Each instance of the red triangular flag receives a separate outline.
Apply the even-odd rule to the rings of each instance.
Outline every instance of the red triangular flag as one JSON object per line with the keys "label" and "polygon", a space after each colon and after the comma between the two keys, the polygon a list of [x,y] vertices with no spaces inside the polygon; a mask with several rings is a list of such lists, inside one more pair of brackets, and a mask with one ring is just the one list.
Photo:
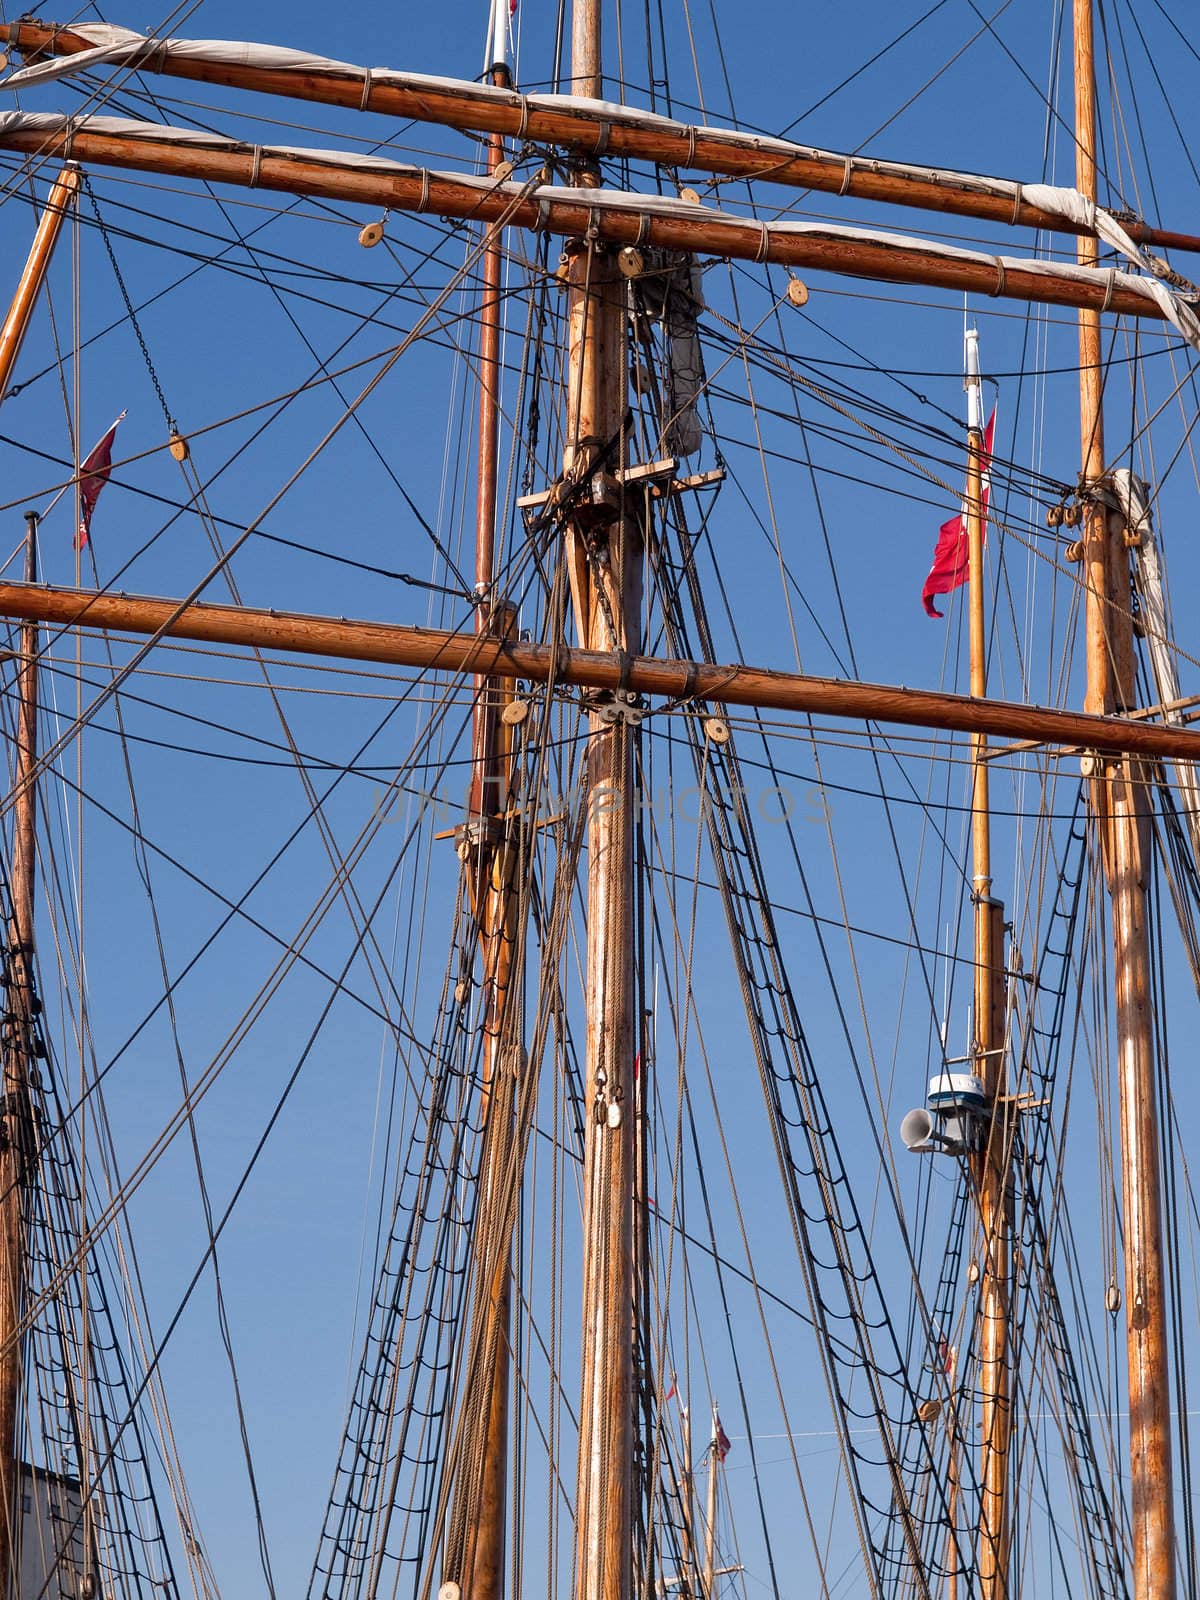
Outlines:
{"label": "red triangular flag", "polygon": [[715,1425],[715,1436],[713,1442],[713,1447],[716,1452],[719,1461],[723,1464],[731,1448],[731,1443],[724,1430],[718,1415],[714,1417]]}
{"label": "red triangular flag", "polygon": [[[926,613],[932,618],[941,618],[944,614],[938,611],[933,603],[934,596],[948,593],[969,582],[969,547],[967,529],[967,511],[965,503],[960,514],[941,525],[932,565],[922,590],[922,599]],[[990,490],[990,465],[992,457],[996,412],[994,408],[985,430],[982,461],[981,500],[986,532],[986,519]]]}
{"label": "red triangular flag", "polygon": [[80,487],[81,518],[76,537],[76,548],[81,550],[88,545],[91,518],[101,490],[107,482],[111,471],[112,453],[117,428],[126,415],[124,410],[81,465],[79,477]]}

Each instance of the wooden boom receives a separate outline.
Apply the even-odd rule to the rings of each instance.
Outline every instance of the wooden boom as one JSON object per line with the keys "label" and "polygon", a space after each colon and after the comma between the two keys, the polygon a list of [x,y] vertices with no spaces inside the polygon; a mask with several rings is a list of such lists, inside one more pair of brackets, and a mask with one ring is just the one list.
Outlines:
{"label": "wooden boom", "polygon": [[495,184],[362,157],[346,158],[249,144],[146,124],[123,125],[105,120],[18,115],[0,119],[0,148],[98,164],[485,222],[495,222],[577,238],[595,228],[595,238],[614,245],[651,245],[677,251],[819,269],[869,280],[944,288],[996,297],[1163,319],[1167,313],[1142,280],[1124,274],[946,248],[905,236],[872,234],[825,224],[762,223],[696,205],[632,193],[552,188],[530,190],[514,183]]}
{"label": "wooden boom", "polygon": [[635,656],[394,624],[331,618],[250,608],[101,593],[89,590],[0,582],[0,616],[64,626],[114,630],[301,653],[391,665],[612,690],[622,688],[666,699],[839,717],[1074,746],[1087,750],[1200,761],[1200,732],[1179,726],[989,700],[943,692],[815,677],[738,664],[722,665]]}
{"label": "wooden boom", "polygon": [[[139,51],[138,70],[257,92],[438,124],[469,132],[492,133],[597,155],[643,160],[671,167],[770,182],[861,199],[1061,232],[1086,233],[1086,226],[1035,206],[1020,195],[996,193],[997,180],[929,169],[810,148],[733,129],[690,126],[599,101],[593,106],[555,96],[555,104],[489,85],[395,73],[382,77],[338,62],[311,68],[251,65],[204,57],[190,41],[187,56],[166,54],[152,38]],[[94,48],[95,40],[39,20],[0,24],[0,38],[28,57],[77,54]],[[1136,242],[1200,252],[1200,237],[1122,218],[1123,226]]]}

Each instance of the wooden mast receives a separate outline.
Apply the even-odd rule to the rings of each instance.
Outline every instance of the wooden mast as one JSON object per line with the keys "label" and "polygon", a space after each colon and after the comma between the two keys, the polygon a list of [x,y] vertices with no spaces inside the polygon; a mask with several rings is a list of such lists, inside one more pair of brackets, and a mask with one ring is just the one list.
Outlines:
{"label": "wooden mast", "polygon": [[[1092,787],[1113,903],[1124,1179],[1126,1305],[1129,1358],[1136,1597],[1174,1595],[1169,1409],[1158,1148],[1149,999],[1144,820],[1137,814],[1142,775],[1135,761],[1128,758],[1106,763]],[[630,895],[624,894],[632,873],[632,795],[632,735],[626,722],[601,715],[624,704],[611,699],[591,713],[589,774],[615,802],[594,810],[589,827],[589,953],[588,1095],[605,1124],[589,1122],[586,1189],[585,1346],[593,1336],[586,1314],[595,1285],[609,1293],[621,1268],[620,1221],[630,1188],[618,1154],[633,1118],[622,1116],[622,1038],[633,1048]],[[603,450],[619,435],[624,404],[621,296],[603,249],[595,237],[571,252],[571,421],[566,464],[567,475],[603,478]],[[619,513],[602,528],[573,511],[569,537],[572,587],[581,641],[587,651],[636,653],[638,647],[640,542],[637,527]],[[1091,501],[1086,514],[1088,709],[1099,714],[1130,707],[1127,566],[1102,507]],[[593,1476],[584,1476],[585,1440],[590,1464],[601,1462],[600,1483],[629,1437],[628,1327],[614,1345],[626,1349],[624,1409],[612,1369],[585,1350],[584,1395],[594,1403],[581,1414],[580,1554],[588,1527],[599,1527],[597,1550],[610,1548],[607,1497],[592,1517]],[[1105,468],[1101,428],[1099,312],[1080,312],[1081,408],[1085,482],[1097,485]],[[1094,112],[1090,0],[1075,0],[1079,189],[1095,195]],[[577,80],[582,37],[594,35],[593,88],[575,87],[599,95],[599,0],[577,0],[575,50]],[[624,1595],[629,1588],[589,1587],[589,1564],[580,1559],[580,1597]],[[1080,264],[1095,266],[1096,244],[1085,238],[1078,247]],[[610,1327],[626,1320],[618,1281]],[[628,1497],[625,1493],[623,1562],[628,1565]],[[977,971],[985,968],[978,951],[989,936],[977,925]],[[990,1010],[976,1001],[978,1028]],[[622,690],[633,680],[622,670]]]}
{"label": "wooden mast", "polygon": [[79,169],[70,163],[58,175],[48,197],[15,295],[0,331],[0,402],[7,392],[13,369],[21,348],[37,296],[40,290],[67,211],[75,199],[80,183]]}
{"label": "wooden mast", "polygon": [[717,1476],[719,1460],[719,1428],[717,1408],[714,1401],[712,1409],[711,1435],[708,1453],[708,1467],[705,1516],[704,1562],[701,1592],[702,1600],[715,1600],[716,1556]]}
{"label": "wooden mast", "polygon": [[387,623],[359,621],[246,607],[100,593],[96,591],[0,581],[0,618],[33,619],[59,626],[179,638],[454,673],[485,672],[498,677],[658,696],[672,700],[697,698],[720,704],[991,735],[1021,741],[1021,750],[1038,743],[1200,762],[1200,733],[1185,725],[1135,718],[1111,717],[901,686],[820,677],[734,663],[725,665],[632,655],[626,660],[610,652]]}
{"label": "wooden mast", "polygon": [[[515,875],[519,848],[511,813],[514,725],[505,715],[513,700],[513,681],[477,674],[472,719],[473,761],[467,823],[457,831],[458,848],[477,931],[482,970],[481,1118],[483,1134],[478,1201],[474,1229],[476,1262],[461,1447],[456,1458],[455,1499],[445,1568],[456,1589],[445,1583],[439,1593],[455,1592],[474,1600],[497,1600],[503,1594],[507,1497],[511,1306],[511,1262],[505,1221],[508,1205],[504,1179],[513,1126],[513,1073],[519,1046],[519,1007],[509,1005],[518,932]],[[494,233],[481,258],[475,593],[475,635],[512,635],[517,611],[495,594],[500,398],[502,235]],[[488,39],[490,82],[508,87],[508,0],[493,0]],[[487,172],[494,175],[504,158],[504,135],[493,132],[487,145]]]}
{"label": "wooden mast", "polygon": [[[1011,1430],[1010,1353],[1011,1236],[1004,1050],[1003,906],[992,894],[989,777],[986,732],[972,734],[972,821],[974,937],[974,1066],[992,1111],[983,1148],[971,1154],[970,1167],[979,1209],[982,1255],[977,1316],[980,1407],[980,1496],[978,1569],[981,1600],[1007,1600],[1010,1540],[1009,1454]],[[966,335],[968,414],[967,530],[969,551],[970,692],[975,699],[986,699],[987,687],[983,554],[985,532],[983,490],[985,443],[976,330]]]}
{"label": "wooden mast", "polygon": [[[18,692],[9,919],[4,976],[7,1014],[0,1025],[0,1070],[3,1074],[3,1100],[0,1115],[0,1596],[17,1595],[20,1569],[18,1526],[21,1457],[19,1432],[24,1350],[20,1334],[25,1282],[26,1229],[24,1187],[30,1143],[29,1083],[33,1056],[32,1031],[35,1014],[33,983],[33,915],[36,843],[38,672],[38,623],[28,618],[22,626]],[[81,174],[73,164],[60,171],[48,196],[18,287],[0,332],[0,400],[5,395],[65,217],[78,192]],[[25,577],[28,584],[36,582],[37,515],[28,514]]]}
{"label": "wooden mast", "polygon": [[[4,979],[7,1014],[2,1025],[3,1112],[0,1121],[0,1594],[7,1600],[18,1595],[20,1556],[18,1536],[21,1474],[20,1427],[24,1349],[20,1332],[25,1286],[26,1224],[24,1195],[31,1136],[29,1092],[33,1050],[32,1030],[36,1012],[33,985],[33,915],[35,859],[38,680],[38,626],[30,621],[21,630],[10,891],[11,903]],[[35,577],[37,516],[27,513],[26,575],[29,582]]]}
{"label": "wooden mast", "polygon": [[[1112,905],[1118,1076],[1121,1123],[1125,1319],[1126,1323],[1134,1600],[1172,1600],[1176,1592],[1169,1363],[1158,1125],[1146,885],[1148,838],[1145,772],[1139,762],[1129,757],[1094,763],[1090,793]],[[1087,710],[1106,713],[1131,710],[1134,693],[1130,580],[1120,521],[1108,512],[1103,497],[1102,357],[1099,314],[1086,309],[1079,314],[1081,429],[1084,487],[1084,566],[1086,578]],[[1093,0],[1074,0],[1074,55],[1077,189],[1089,200],[1097,196]],[[1099,257],[1095,239],[1079,238],[1078,263],[1094,267]]]}
{"label": "wooden mast", "polygon": [[[589,800],[584,1098],[582,1369],[576,1497],[576,1600],[630,1600],[632,1574],[633,1352],[633,1218],[636,1025],[634,967],[634,760],[637,713],[624,685],[590,698],[586,770]],[[566,242],[569,364],[564,481],[577,487],[566,522],[566,556],[577,634],[585,647],[624,659],[640,650],[642,537],[634,516],[626,515],[621,484],[626,407],[625,284],[609,251],[590,229]],[[601,0],[574,0],[571,89],[575,95],[601,99]],[[572,175],[577,188],[590,191],[600,183],[596,166],[582,163]]]}

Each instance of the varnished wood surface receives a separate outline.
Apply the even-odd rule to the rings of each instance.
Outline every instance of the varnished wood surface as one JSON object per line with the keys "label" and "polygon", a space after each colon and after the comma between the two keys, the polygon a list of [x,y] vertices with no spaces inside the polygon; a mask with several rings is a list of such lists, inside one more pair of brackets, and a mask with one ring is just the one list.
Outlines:
{"label": "varnished wood surface", "polygon": [[[1087,231],[1068,220],[1026,202],[973,189],[954,173],[936,177],[906,176],[881,168],[868,158],[807,149],[789,157],[764,149],[760,140],[734,129],[649,127],[611,107],[529,106],[517,92],[504,100],[480,91],[476,85],[398,84],[373,80],[365,90],[360,73],[265,68],[149,55],[138,70],[432,123],[470,132],[503,134],[583,152],[639,159],[683,170],[749,178],[861,199],[1043,230],[1072,233]],[[0,25],[0,40],[8,39],[23,52],[68,55],[94,48],[83,36],[36,21]],[[1135,240],[1168,248],[1200,251],[1200,237],[1128,219],[1122,223]],[[599,93],[591,75],[582,69],[573,90],[577,96]]]}
{"label": "varnished wood surface", "polygon": [[654,658],[376,622],[339,619],[240,607],[111,594],[36,584],[0,583],[0,616],[52,624],[165,636],[464,674],[480,673],[591,688],[627,688],[648,696],[899,724],[1083,748],[1200,761],[1200,733],[1185,727],[910,688],[810,676],[739,664],[719,665]]}

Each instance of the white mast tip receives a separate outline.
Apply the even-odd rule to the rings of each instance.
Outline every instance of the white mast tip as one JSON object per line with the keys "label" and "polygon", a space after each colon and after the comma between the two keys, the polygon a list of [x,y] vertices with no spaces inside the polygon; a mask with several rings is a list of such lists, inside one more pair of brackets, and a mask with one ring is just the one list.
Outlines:
{"label": "white mast tip", "polygon": [[978,342],[979,337],[977,327],[964,328],[964,386],[968,399],[968,426],[970,430],[982,432],[983,427],[982,386],[980,372]]}
{"label": "white mast tip", "polygon": [[486,49],[485,72],[491,72],[500,69],[510,73],[512,67],[511,22],[512,9],[511,0],[491,0],[491,7],[488,30],[488,41]]}

